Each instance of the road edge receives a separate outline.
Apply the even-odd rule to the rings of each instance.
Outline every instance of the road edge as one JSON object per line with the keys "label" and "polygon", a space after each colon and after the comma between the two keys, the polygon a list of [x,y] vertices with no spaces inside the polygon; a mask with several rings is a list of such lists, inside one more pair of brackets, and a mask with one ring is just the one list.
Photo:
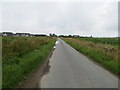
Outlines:
{"label": "road edge", "polygon": [[38,86],[38,84],[40,80],[44,74],[47,67],[49,63],[49,59],[50,59],[52,55],[54,50],[55,50],[54,46],[51,51],[44,62],[38,66],[38,68],[33,71],[27,76],[25,80],[22,81],[20,86],[17,86],[17,88],[37,88]]}

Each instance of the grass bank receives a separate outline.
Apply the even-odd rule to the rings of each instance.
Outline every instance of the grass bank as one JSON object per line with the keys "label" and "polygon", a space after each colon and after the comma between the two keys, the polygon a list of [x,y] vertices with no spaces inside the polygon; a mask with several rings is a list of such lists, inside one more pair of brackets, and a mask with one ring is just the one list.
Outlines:
{"label": "grass bank", "polygon": [[[72,38],[73,39],[67,39],[69,38],[65,39],[67,38],[63,38],[63,40],[74,48],[78,51],[84,54],[89,57],[93,60],[97,62],[110,71],[116,74],[116,75],[120,75],[120,71],[118,69],[118,63],[120,66],[120,61],[117,59],[119,58],[112,57],[108,55],[111,55],[107,50],[104,54],[104,50],[98,45],[99,47],[100,48],[96,47],[97,44],[94,45],[94,43],[92,43],[92,47],[90,42],[77,40]],[[117,56],[118,57],[118,53]]]}
{"label": "grass bank", "polygon": [[52,49],[52,47],[53,47],[56,40],[54,39],[49,40],[48,42],[41,45],[35,49],[30,52],[23,55],[21,56],[23,57],[18,57],[14,58],[14,59],[13,61],[11,57],[9,60],[10,60],[9,63],[4,62],[3,68],[2,69],[3,73],[2,82],[2,87],[5,88],[9,88],[13,87],[17,85],[23,80],[24,80],[27,75],[32,71],[38,67],[38,66],[44,62]]}

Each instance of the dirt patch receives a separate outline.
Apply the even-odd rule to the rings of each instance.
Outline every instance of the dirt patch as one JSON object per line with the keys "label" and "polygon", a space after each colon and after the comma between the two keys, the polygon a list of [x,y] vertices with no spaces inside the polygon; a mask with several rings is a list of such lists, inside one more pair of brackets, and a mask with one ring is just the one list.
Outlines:
{"label": "dirt patch", "polygon": [[38,84],[43,75],[44,75],[48,72],[50,67],[49,64],[49,59],[50,59],[52,55],[54,50],[56,49],[54,47],[52,50],[43,64],[38,67],[35,71],[31,72],[28,76],[22,83],[19,87],[20,88],[38,88]]}

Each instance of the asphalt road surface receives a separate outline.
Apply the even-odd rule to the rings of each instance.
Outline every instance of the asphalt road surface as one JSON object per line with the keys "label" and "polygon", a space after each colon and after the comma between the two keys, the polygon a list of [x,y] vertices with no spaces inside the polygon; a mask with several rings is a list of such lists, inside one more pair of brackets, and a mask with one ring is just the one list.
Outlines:
{"label": "asphalt road surface", "polygon": [[117,78],[106,70],[94,63],[85,56],[74,49],[63,41],[64,40],[58,39],[55,51],[53,53],[52,57],[50,58],[49,67],[50,65],[49,72],[45,75],[43,76],[39,84],[40,86],[40,88],[118,88],[118,78]]}

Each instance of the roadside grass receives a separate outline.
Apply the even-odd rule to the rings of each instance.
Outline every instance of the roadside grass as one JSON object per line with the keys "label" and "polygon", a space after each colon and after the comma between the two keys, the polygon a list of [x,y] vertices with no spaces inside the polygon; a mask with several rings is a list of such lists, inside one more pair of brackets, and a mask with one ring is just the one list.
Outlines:
{"label": "roadside grass", "polygon": [[2,37],[2,62],[3,66],[7,64],[9,65],[10,64],[17,63],[18,59],[17,60],[15,59],[19,57],[20,58],[24,56],[25,54],[33,51],[43,45],[48,43],[48,42],[52,40],[52,38],[48,37]]}
{"label": "roadside grass", "polygon": [[49,54],[53,47],[55,43],[56,39],[54,39],[36,49],[33,51],[27,54],[26,54],[22,57],[20,58],[19,56],[18,58],[16,57],[14,61],[16,60],[16,63],[7,64],[3,66],[2,71],[3,72],[2,85],[3,88],[9,88],[13,87],[17,85],[23,80],[24,80],[27,75],[32,71],[38,67],[38,65],[42,64],[45,60]]}
{"label": "roadside grass", "polygon": [[78,51],[84,54],[89,57],[93,60],[97,62],[110,71],[114,73],[119,76],[120,75],[120,71],[118,69],[118,65],[120,65],[120,61],[119,60],[115,60],[115,59],[110,57],[106,55],[102,52],[94,49],[92,48],[87,47],[83,45],[78,44],[78,42],[70,41],[72,40],[63,38],[63,40],[74,48]]}

